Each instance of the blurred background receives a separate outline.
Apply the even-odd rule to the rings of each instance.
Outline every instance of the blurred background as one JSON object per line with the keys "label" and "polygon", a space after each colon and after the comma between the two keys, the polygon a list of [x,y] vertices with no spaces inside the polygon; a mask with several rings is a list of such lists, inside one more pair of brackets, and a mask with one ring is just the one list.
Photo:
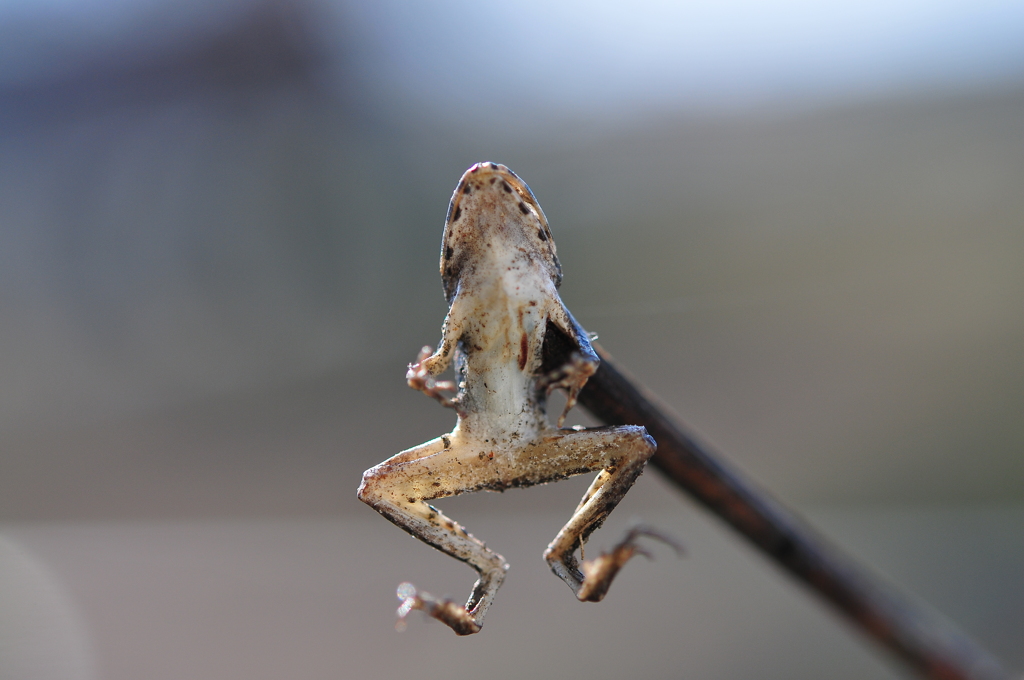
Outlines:
{"label": "blurred background", "polygon": [[462,600],[472,586],[472,571],[408,537],[354,499],[362,470],[452,428],[453,415],[404,386],[404,369],[423,344],[436,344],[445,310],[436,264],[447,201],[461,173],[476,160],[504,162],[529,182],[550,220],[565,274],[563,297],[583,326],[708,442],[874,570],[937,607],[1018,670],[1024,662],[1024,5],[1001,1],[692,3],[525,0],[515,3],[318,0],[6,0],[0,17],[0,677],[89,679],[442,677],[897,678],[902,671],[651,471],[589,545],[607,547],[634,516],[656,523],[688,545],[685,561],[657,548],[655,562],[630,564],[601,605],[579,604],[540,560],[542,550],[574,508],[588,481],[452,499],[441,506],[510,560],[513,567],[481,635],[459,640],[441,625],[413,617],[405,634],[394,633],[394,588],[403,580]]}

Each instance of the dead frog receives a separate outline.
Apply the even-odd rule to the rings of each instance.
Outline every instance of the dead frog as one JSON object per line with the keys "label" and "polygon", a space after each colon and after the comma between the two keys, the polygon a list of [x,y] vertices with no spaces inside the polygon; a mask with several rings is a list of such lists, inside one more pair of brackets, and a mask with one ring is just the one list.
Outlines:
{"label": "dead frog", "polygon": [[[526,183],[507,167],[494,163],[479,163],[466,170],[451,199],[442,241],[441,274],[449,309],[436,353],[425,347],[406,375],[409,385],[457,411],[458,421],[453,432],[405,451],[365,472],[357,496],[405,531],[474,568],[480,575],[465,606],[429,595],[404,582],[398,589],[400,621],[416,608],[449,625],[459,635],[477,633],[509,566],[504,559],[427,501],[480,490],[497,491],[546,483],[593,471],[600,471],[572,516],[543,553],[545,560],[581,601],[601,601],[618,570],[639,550],[634,541],[641,533],[672,542],[649,528],[635,527],[612,551],[580,564],[575,555],[637,479],[657,445],[642,426],[562,429],[566,414],[600,363],[587,335],[557,295],[562,273],[544,213]],[[558,388],[565,390],[569,398],[555,428],[547,422],[547,395]],[[457,383],[434,380],[454,361]]]}

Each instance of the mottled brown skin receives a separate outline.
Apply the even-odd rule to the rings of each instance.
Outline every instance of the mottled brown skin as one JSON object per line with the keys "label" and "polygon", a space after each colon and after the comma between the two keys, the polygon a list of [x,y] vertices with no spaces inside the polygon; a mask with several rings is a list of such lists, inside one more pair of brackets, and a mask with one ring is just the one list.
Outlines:
{"label": "mottled brown skin", "polygon": [[[455,410],[459,419],[453,432],[405,451],[364,473],[358,497],[412,535],[474,568],[480,574],[465,607],[419,592],[410,583],[399,586],[402,619],[413,609],[421,609],[462,635],[477,633],[509,566],[503,558],[427,502],[467,492],[536,485],[594,471],[600,471],[568,522],[543,553],[553,572],[569,585],[580,600],[600,601],[618,570],[637,550],[634,541],[638,534],[661,536],[645,528],[633,531],[609,553],[580,564],[575,555],[630,488],[655,450],[655,443],[641,426],[624,426],[578,430],[561,428],[566,414],[600,362],[586,334],[557,295],[562,274],[546,219],[528,186],[503,164],[478,163],[465,172],[451,200],[442,241],[441,272],[445,295],[450,305],[437,351],[425,347],[406,375],[410,385]],[[553,389],[565,389],[569,399],[555,427],[547,422],[546,399]],[[434,380],[454,362],[456,382]]]}

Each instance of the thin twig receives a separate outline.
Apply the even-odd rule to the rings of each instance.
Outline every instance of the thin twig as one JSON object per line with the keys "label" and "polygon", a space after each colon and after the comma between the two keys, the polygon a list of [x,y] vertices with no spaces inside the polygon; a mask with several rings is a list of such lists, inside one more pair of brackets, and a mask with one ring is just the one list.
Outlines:
{"label": "thin twig", "polygon": [[938,680],[1009,680],[1011,676],[998,660],[948,622],[884,582],[818,535],[788,510],[729,467],[727,463],[670,419],[651,396],[620,370],[601,348],[596,348],[603,362],[579,396],[579,403],[606,425],[636,424],[645,426],[659,445],[651,463],[679,487],[745,537],[784,570],[846,616],[863,633],[904,660],[920,677]]}

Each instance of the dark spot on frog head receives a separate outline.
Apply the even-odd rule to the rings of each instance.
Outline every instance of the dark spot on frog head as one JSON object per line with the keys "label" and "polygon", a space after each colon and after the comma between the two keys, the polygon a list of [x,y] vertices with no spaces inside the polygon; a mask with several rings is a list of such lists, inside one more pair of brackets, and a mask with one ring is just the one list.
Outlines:
{"label": "dark spot on frog head", "polygon": [[494,183],[497,179],[496,177],[492,177],[489,182],[492,186]]}
{"label": "dark spot on frog head", "polygon": [[543,241],[547,241],[547,237],[544,231],[539,229],[538,234],[539,238]]}
{"label": "dark spot on frog head", "polygon": [[522,214],[526,215],[530,213],[529,209],[523,201],[519,202],[518,206]]}
{"label": "dark spot on frog head", "polygon": [[506,181],[502,180],[502,186],[504,190],[508,193],[512,193],[512,189],[511,187]]}
{"label": "dark spot on frog head", "polygon": [[457,221],[460,218],[461,214],[461,205],[460,205],[455,208],[454,212],[450,221],[453,222]]}
{"label": "dark spot on frog head", "polygon": [[463,193],[467,195],[471,193],[472,188],[470,183],[468,182],[467,181],[463,187]]}
{"label": "dark spot on frog head", "polygon": [[526,332],[523,332],[520,342],[520,351],[518,359],[518,363],[520,371],[525,370],[528,358],[528,352],[529,348],[528,341],[528,336]]}
{"label": "dark spot on frog head", "polygon": [[445,255],[446,259],[450,259],[453,255],[454,254],[454,250],[452,246],[447,246],[445,253]]}
{"label": "dark spot on frog head", "polygon": [[498,164],[494,162],[490,162],[489,164],[492,169],[498,169],[499,165]]}

